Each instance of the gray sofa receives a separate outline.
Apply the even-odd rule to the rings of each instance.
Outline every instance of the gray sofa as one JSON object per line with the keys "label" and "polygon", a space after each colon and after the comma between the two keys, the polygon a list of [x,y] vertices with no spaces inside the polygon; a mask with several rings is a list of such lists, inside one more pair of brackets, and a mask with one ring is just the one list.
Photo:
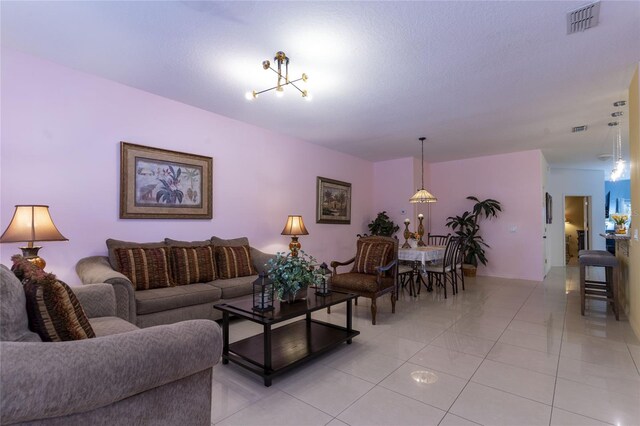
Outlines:
{"label": "gray sofa", "polygon": [[[212,306],[217,303],[222,303],[231,299],[252,294],[252,284],[258,277],[257,275],[228,279],[218,279],[211,282],[136,291],[128,278],[114,269],[114,261],[107,256],[92,256],[80,260],[76,266],[76,272],[84,284],[107,283],[112,284],[116,298],[116,315],[142,328],[194,319],[203,319],[218,320],[223,315]],[[210,240],[198,241],[179,241],[166,238],[164,242],[146,243],[150,246],[193,245],[213,244],[215,246],[230,246],[249,245],[248,238],[222,239],[214,236]],[[266,262],[273,256],[251,247],[251,256],[254,268],[259,272],[264,270]]]}
{"label": "gray sofa", "polygon": [[220,360],[222,344],[220,327],[214,321],[189,321],[176,324],[142,329],[116,316],[116,299],[113,285],[99,284],[72,288],[84,309],[96,334],[97,338],[68,342],[42,342],[38,335],[29,331],[24,292],[21,283],[9,269],[0,265],[0,389],[0,424],[55,425],[89,424],[94,425],[210,425],[212,367]]}

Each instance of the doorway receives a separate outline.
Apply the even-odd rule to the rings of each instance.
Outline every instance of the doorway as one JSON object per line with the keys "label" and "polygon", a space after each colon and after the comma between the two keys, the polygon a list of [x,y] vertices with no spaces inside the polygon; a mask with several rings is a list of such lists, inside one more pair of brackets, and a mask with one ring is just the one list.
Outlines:
{"label": "doorway", "polygon": [[591,196],[565,196],[564,203],[564,213],[565,253],[565,265],[578,266],[578,254],[579,250],[590,249],[591,236],[590,235],[591,211],[590,207],[591,203]]}

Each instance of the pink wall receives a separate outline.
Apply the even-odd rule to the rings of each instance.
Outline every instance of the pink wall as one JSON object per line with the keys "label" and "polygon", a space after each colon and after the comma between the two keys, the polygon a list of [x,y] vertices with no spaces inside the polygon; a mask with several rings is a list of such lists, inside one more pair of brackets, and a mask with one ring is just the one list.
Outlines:
{"label": "pink wall", "polygon": [[473,202],[465,198],[471,194],[481,199],[494,198],[502,203],[503,211],[496,220],[482,222],[481,231],[485,240],[492,248],[487,249],[488,265],[477,270],[479,275],[536,280],[542,280],[544,276],[544,249],[542,237],[544,226],[540,209],[540,201],[542,197],[541,152],[536,150],[508,154],[488,156],[462,160],[430,164],[431,184],[430,190],[439,200],[432,207],[433,218],[432,225],[433,233],[446,233],[450,231],[445,225],[447,216],[459,215],[472,208]]}
{"label": "pink wall", "polygon": [[[404,229],[403,221],[407,218],[411,219],[410,230],[414,232],[417,228],[417,214],[422,213],[427,217],[428,205],[409,203],[409,199],[421,185],[421,177],[420,160],[412,157],[397,159],[374,163],[374,175],[373,202],[375,214],[385,210],[392,220],[401,227],[397,235],[400,240]],[[424,183],[428,191],[430,187],[429,164],[425,162],[424,167],[425,178]],[[424,224],[426,229],[427,224],[426,218]]]}
{"label": "pink wall", "polygon": [[[372,163],[256,127],[13,51],[2,49],[2,98],[0,227],[4,230],[10,221],[15,204],[49,204],[54,222],[70,242],[44,242],[41,254],[48,262],[47,270],[57,274],[71,285],[79,283],[73,267],[81,257],[106,253],[104,241],[109,237],[134,241],[156,241],[166,237],[181,239],[203,239],[215,235],[222,237],[248,236],[252,245],[267,251],[285,250],[289,240],[280,234],[288,214],[302,214],[310,235],[299,237],[304,249],[322,261],[345,260],[355,253],[355,234],[364,231],[371,217],[373,167]],[[119,145],[121,141],[211,156],[214,162],[213,220],[119,220]],[[317,175],[352,182],[352,225],[315,224]],[[18,253],[20,244],[3,244],[0,248],[0,262],[9,264],[11,254]]]}

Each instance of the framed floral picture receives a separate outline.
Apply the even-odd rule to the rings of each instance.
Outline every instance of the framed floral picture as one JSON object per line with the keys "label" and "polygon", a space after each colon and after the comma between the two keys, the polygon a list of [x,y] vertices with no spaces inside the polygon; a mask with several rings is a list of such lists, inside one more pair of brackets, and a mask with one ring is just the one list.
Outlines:
{"label": "framed floral picture", "polygon": [[322,177],[317,177],[317,206],[316,223],[343,224],[350,224],[351,220],[351,184],[349,183]]}
{"label": "framed floral picture", "polygon": [[120,219],[212,219],[212,158],[204,156],[143,146],[125,142],[121,143]]}

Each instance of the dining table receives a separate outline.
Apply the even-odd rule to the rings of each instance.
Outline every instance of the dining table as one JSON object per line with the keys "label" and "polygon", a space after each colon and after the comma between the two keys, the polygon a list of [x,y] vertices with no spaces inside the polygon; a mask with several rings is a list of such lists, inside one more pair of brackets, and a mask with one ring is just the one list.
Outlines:
{"label": "dining table", "polygon": [[[409,248],[398,248],[398,259],[401,261],[411,262],[413,266],[414,272],[417,275],[416,282],[419,288],[422,283],[427,287],[427,291],[433,291],[424,280],[421,273],[423,271],[427,264],[437,262],[443,259],[444,257],[446,246],[442,246],[428,245]],[[411,283],[410,294],[417,296],[417,295]]]}

